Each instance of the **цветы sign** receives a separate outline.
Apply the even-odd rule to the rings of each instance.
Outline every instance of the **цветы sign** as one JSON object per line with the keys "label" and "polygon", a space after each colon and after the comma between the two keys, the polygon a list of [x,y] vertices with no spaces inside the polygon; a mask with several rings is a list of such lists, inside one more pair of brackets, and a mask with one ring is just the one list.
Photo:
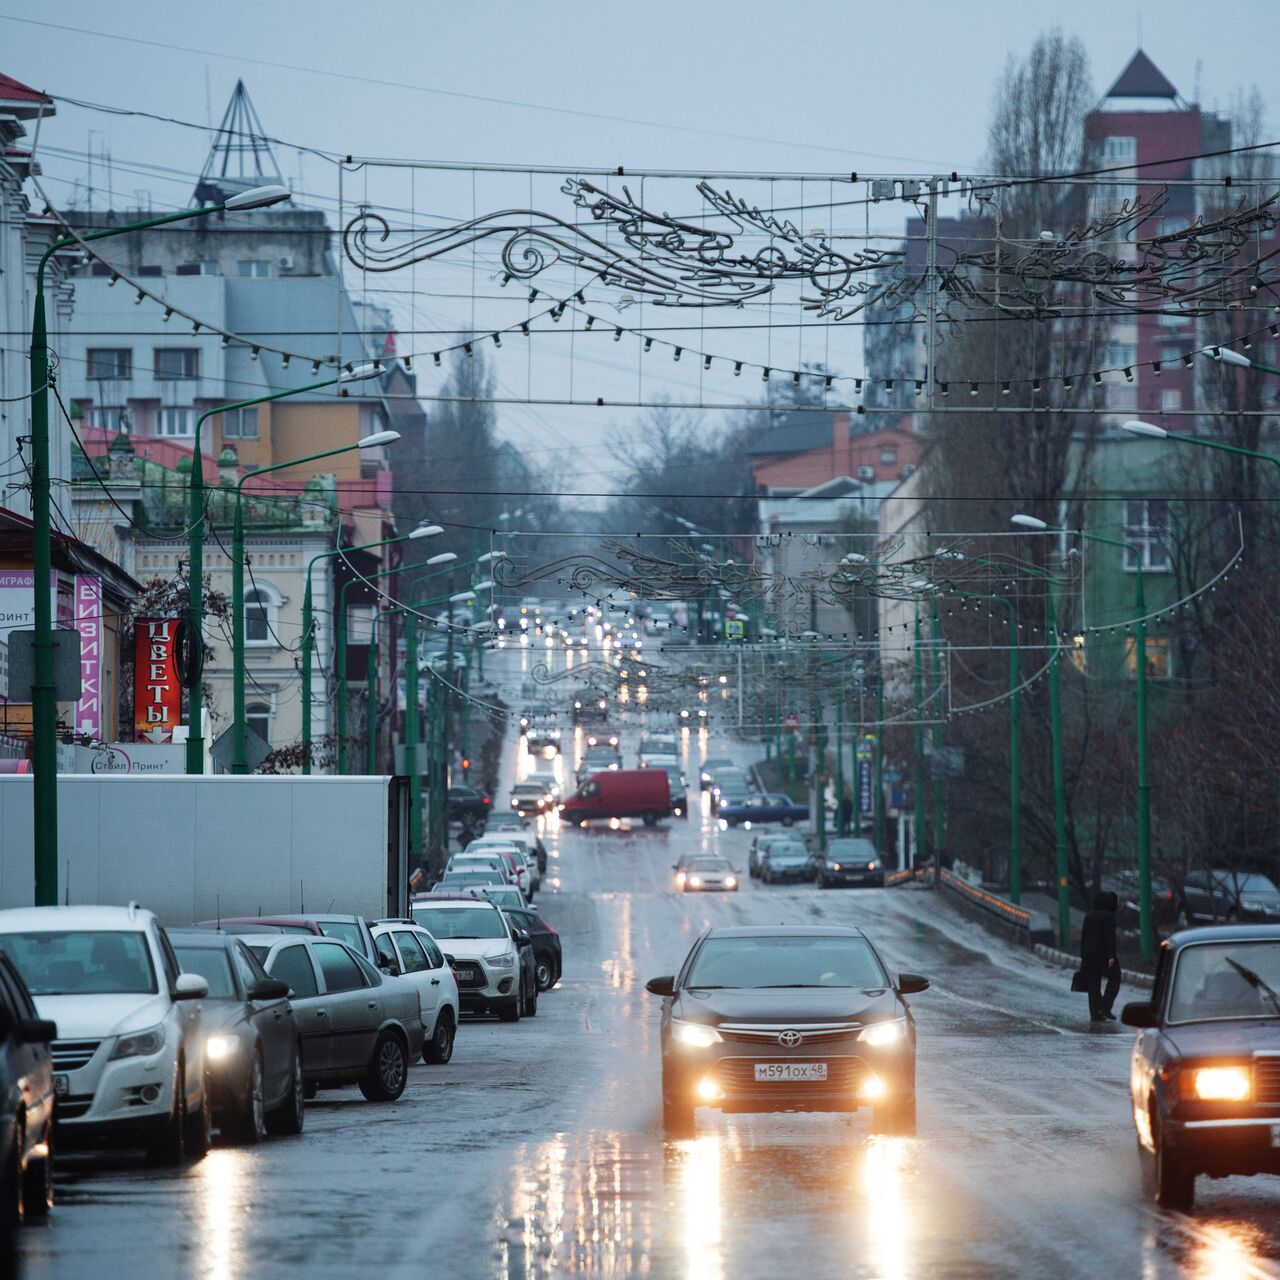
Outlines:
{"label": "\u0446\u0432\u0435\u0442\u044b sign", "polygon": [[177,634],[180,623],[178,619],[138,619],[135,630],[134,715],[135,735],[142,740],[156,744],[171,742],[174,727],[181,722],[181,690],[176,660]]}

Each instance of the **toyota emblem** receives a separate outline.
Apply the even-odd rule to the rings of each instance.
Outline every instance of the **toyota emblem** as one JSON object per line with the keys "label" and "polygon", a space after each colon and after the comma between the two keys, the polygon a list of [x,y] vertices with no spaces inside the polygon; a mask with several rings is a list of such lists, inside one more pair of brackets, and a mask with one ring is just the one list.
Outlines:
{"label": "toyota emblem", "polygon": [[779,1044],[786,1048],[796,1048],[802,1043],[804,1038],[802,1034],[794,1030],[786,1030],[778,1034],[777,1039]]}

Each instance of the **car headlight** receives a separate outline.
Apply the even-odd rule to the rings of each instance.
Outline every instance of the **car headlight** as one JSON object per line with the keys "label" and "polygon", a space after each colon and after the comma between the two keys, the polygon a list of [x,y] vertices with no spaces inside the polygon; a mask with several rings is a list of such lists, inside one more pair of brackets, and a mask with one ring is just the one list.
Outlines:
{"label": "car headlight", "polygon": [[233,1055],[236,1047],[235,1037],[223,1035],[209,1036],[206,1045],[206,1057],[211,1062],[222,1062]]}
{"label": "car headlight", "polygon": [[163,1048],[165,1040],[165,1029],[162,1024],[147,1029],[119,1037],[110,1055],[110,1061],[136,1056],[143,1056],[157,1053]]}
{"label": "car headlight", "polygon": [[899,1042],[905,1035],[904,1023],[899,1020],[876,1023],[863,1029],[858,1036],[859,1042],[876,1047],[885,1046]]}
{"label": "car headlight", "polygon": [[1239,1066],[1202,1068],[1192,1071],[1192,1083],[1195,1096],[1203,1100],[1226,1101],[1240,1101],[1249,1097],[1251,1090],[1250,1074],[1247,1068]]}
{"label": "car headlight", "polygon": [[500,969],[508,969],[514,967],[515,961],[515,957],[509,953],[505,953],[494,956],[485,956],[486,963],[495,968]]}
{"label": "car headlight", "polygon": [[677,1042],[685,1046],[695,1048],[706,1048],[721,1041],[721,1037],[715,1029],[700,1023],[673,1021],[673,1035]]}
{"label": "car headlight", "polygon": [[684,872],[678,872],[675,878],[677,886],[685,884],[686,876]]}
{"label": "car headlight", "polygon": [[700,887],[702,883],[700,876],[690,876],[688,883],[693,887]]}
{"label": "car headlight", "polygon": [[841,870],[841,863],[836,862],[829,864],[829,869],[836,871]]}
{"label": "car headlight", "polygon": [[876,861],[872,861],[867,864],[867,870],[872,871],[878,869],[878,864]]}
{"label": "car headlight", "polygon": [[730,876],[725,878],[724,882],[725,888],[735,888],[737,884],[736,877]]}

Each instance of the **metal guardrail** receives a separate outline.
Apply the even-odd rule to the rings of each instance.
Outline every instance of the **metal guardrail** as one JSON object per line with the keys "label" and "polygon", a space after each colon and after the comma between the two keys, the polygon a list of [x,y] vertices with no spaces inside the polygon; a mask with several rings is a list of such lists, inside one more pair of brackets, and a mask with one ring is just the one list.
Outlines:
{"label": "metal guardrail", "polygon": [[972,885],[945,868],[939,871],[940,886],[979,911],[1004,924],[1030,948],[1038,943],[1052,944],[1054,938],[1051,922],[1047,915],[1018,906],[981,887]]}
{"label": "metal guardrail", "polygon": [[893,887],[912,882],[913,880],[923,877],[923,868],[908,868],[885,873],[885,887]]}

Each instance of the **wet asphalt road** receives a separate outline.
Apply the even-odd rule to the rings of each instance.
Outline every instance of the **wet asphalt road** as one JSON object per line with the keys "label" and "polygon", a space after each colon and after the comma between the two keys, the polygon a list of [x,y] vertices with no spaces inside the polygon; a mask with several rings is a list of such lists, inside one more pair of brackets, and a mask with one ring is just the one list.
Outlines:
{"label": "wet asphalt road", "polygon": [[[1067,976],[974,929],[927,890],[837,891],[745,885],[738,895],[674,895],[669,864],[695,843],[726,852],[745,871],[749,832],[722,833],[700,815],[649,830],[559,831],[540,908],[565,941],[565,979],[541,999],[537,1018],[513,1026],[478,1020],[464,1024],[451,1065],[416,1067],[398,1105],[369,1105],[355,1089],[323,1093],[308,1108],[306,1134],[249,1150],[218,1147],[200,1164],[173,1175],[122,1159],[65,1160],[60,1168],[58,1209],[49,1225],[24,1230],[25,1276],[42,1280],[106,1277],[223,1280],[593,1277],[929,1277],[1191,1276],[1217,1280],[1280,1275],[1280,1179],[1200,1180],[1194,1215],[1161,1214],[1143,1198],[1125,1092],[1129,1031],[1089,1031],[1082,999],[1067,993]],[[871,1135],[865,1115],[732,1115],[701,1111],[693,1140],[664,1142],[659,1095],[658,1000],[643,991],[645,978],[672,971],[705,924],[829,921],[866,927],[892,967],[930,975],[933,989],[911,999],[919,1029],[919,1135],[912,1139]]]}

